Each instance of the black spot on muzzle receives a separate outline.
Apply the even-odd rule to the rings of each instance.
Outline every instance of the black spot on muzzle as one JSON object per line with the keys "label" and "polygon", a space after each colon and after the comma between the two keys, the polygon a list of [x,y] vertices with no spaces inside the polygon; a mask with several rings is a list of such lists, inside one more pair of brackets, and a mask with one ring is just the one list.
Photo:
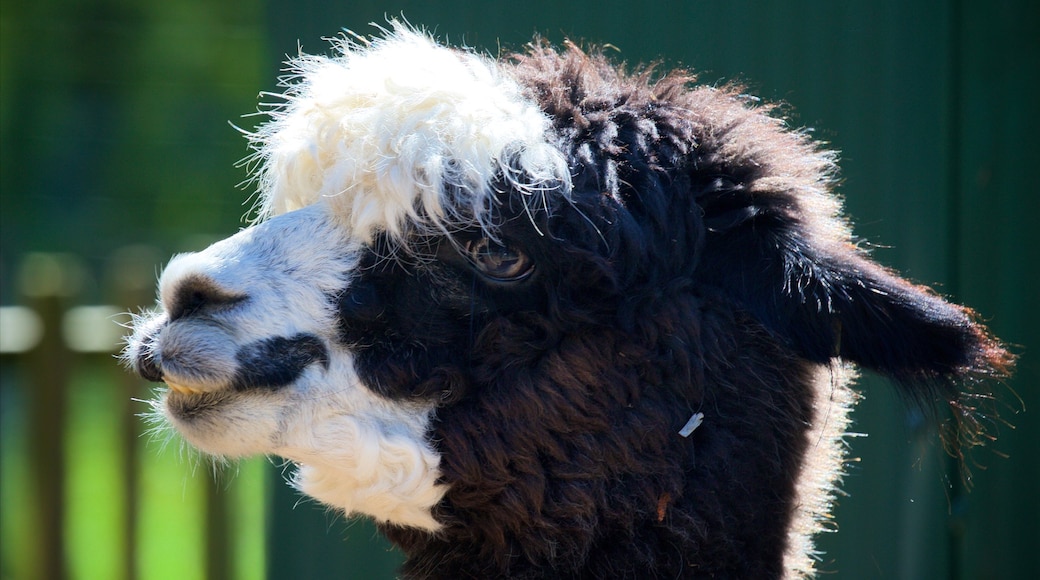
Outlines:
{"label": "black spot on muzzle", "polygon": [[327,350],[323,342],[313,335],[303,333],[288,337],[277,337],[261,340],[244,346],[237,352],[236,357],[239,367],[232,385],[235,390],[240,391],[255,389],[275,390],[293,383],[307,367],[314,363],[320,363],[324,368],[328,368],[329,358]]}

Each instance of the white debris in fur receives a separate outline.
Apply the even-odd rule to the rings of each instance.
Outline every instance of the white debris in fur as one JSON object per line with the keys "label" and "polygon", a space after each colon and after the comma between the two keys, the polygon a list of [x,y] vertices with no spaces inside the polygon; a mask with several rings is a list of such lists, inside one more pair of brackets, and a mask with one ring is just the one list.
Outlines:
{"label": "white debris in fur", "polygon": [[679,432],[682,437],[687,438],[703,423],[704,414],[699,412],[698,413],[694,413],[684,426]]}

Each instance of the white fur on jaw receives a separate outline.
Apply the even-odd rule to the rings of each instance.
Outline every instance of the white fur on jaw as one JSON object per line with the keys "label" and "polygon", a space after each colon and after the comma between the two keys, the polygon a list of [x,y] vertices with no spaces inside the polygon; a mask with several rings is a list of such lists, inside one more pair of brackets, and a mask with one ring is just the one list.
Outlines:
{"label": "white fur on jaw", "polygon": [[[400,525],[435,530],[440,527],[430,512],[446,491],[438,482],[440,457],[426,439],[434,405],[392,402],[364,387],[354,370],[352,353],[336,344],[337,314],[329,297],[349,287],[356,269],[360,243],[347,237],[331,216],[327,204],[318,203],[253,226],[201,252],[176,257],[160,277],[160,303],[172,308],[179,285],[197,278],[244,299],[229,307],[168,322],[165,313],[139,321],[126,353],[131,358],[150,348],[171,387],[160,404],[166,419],[194,447],[221,458],[274,453],[300,464],[294,482],[303,492],[348,513],[357,512]],[[267,338],[305,333],[318,337],[328,348],[328,367],[313,363],[294,383],[275,390],[258,389],[236,392],[229,389],[237,369],[237,348]],[[205,391],[220,399],[216,406],[184,419],[170,409],[194,396],[179,389]]]}
{"label": "white fur on jaw", "polygon": [[[350,392],[338,392],[319,399],[310,398],[299,402],[294,411],[296,415],[274,452],[301,464],[293,483],[302,492],[324,503],[343,509],[346,513],[360,512],[382,521],[431,530],[441,527],[430,513],[446,491],[446,487],[438,484],[440,455],[427,443],[426,435],[433,413],[433,406],[391,402],[376,396],[358,383],[358,387]],[[332,369],[333,374],[352,373],[352,368]]]}
{"label": "white fur on jaw", "polygon": [[298,463],[300,467],[292,482],[300,491],[324,503],[342,509],[347,513],[360,512],[382,521],[434,531],[441,526],[430,513],[446,491],[446,487],[438,484],[440,455],[427,443],[426,435],[433,413],[433,405],[392,402],[377,396],[362,385],[355,375],[349,358],[335,359],[328,374],[341,378],[349,376],[355,388],[336,390],[318,397],[302,394],[293,402],[289,420],[283,417],[285,429],[277,439],[273,452]]}
{"label": "white fur on jaw", "polygon": [[398,235],[410,229],[427,229],[448,234],[458,221],[475,222],[491,232],[488,213],[493,196],[492,181],[502,177],[514,189],[532,197],[551,184],[569,192],[569,171],[563,155],[545,141],[550,122],[538,106],[524,97],[520,87],[490,60],[475,53],[441,47],[426,35],[392,21],[392,31],[363,45],[343,39],[335,40],[336,57],[301,55],[288,62],[291,74],[283,103],[269,111],[271,120],[249,135],[256,153],[246,163],[256,167],[261,219],[305,206],[325,197],[354,237],[368,242],[378,230]]}

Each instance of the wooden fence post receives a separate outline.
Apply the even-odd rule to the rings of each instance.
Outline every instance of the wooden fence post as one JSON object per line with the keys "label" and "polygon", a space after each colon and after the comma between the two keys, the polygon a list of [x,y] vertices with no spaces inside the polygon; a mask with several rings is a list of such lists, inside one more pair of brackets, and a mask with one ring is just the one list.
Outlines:
{"label": "wooden fence post", "polygon": [[225,580],[230,579],[232,574],[231,565],[234,560],[232,550],[234,545],[229,536],[230,532],[228,502],[228,489],[221,487],[217,473],[211,472],[205,481],[206,568],[207,578],[214,580]]}
{"label": "wooden fence post", "polygon": [[73,297],[81,290],[85,273],[83,265],[71,255],[43,254],[28,254],[22,264],[19,278],[20,288],[27,305],[37,313],[42,321],[43,333],[40,342],[25,354],[22,360],[25,367],[25,392],[28,411],[28,439],[32,485],[36,492],[36,508],[39,520],[40,571],[43,578],[60,580],[68,577],[67,553],[63,534],[66,511],[65,498],[65,436],[67,417],[67,389],[74,355],[65,344],[62,334],[63,316]]}
{"label": "wooden fence post", "polygon": [[[121,372],[118,384],[122,392],[121,433],[124,486],[127,508],[124,513],[125,540],[123,555],[123,577],[127,580],[137,580],[138,529],[137,516],[140,500],[139,477],[139,444],[142,434],[141,419],[135,415],[139,406],[133,401],[143,397],[142,381],[128,372]],[[160,261],[158,249],[148,246],[131,246],[117,250],[108,261],[106,275],[106,284],[109,296],[113,297],[117,306],[132,314],[155,302],[156,266]]]}

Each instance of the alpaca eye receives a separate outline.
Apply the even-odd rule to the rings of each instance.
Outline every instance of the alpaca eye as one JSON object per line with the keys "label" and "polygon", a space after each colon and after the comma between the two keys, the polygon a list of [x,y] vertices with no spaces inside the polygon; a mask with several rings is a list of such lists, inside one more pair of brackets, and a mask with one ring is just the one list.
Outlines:
{"label": "alpaca eye", "polygon": [[506,282],[515,282],[526,278],[533,270],[533,265],[526,255],[506,245],[501,244],[486,238],[482,238],[466,242],[465,249],[468,258],[481,274],[495,281]]}

